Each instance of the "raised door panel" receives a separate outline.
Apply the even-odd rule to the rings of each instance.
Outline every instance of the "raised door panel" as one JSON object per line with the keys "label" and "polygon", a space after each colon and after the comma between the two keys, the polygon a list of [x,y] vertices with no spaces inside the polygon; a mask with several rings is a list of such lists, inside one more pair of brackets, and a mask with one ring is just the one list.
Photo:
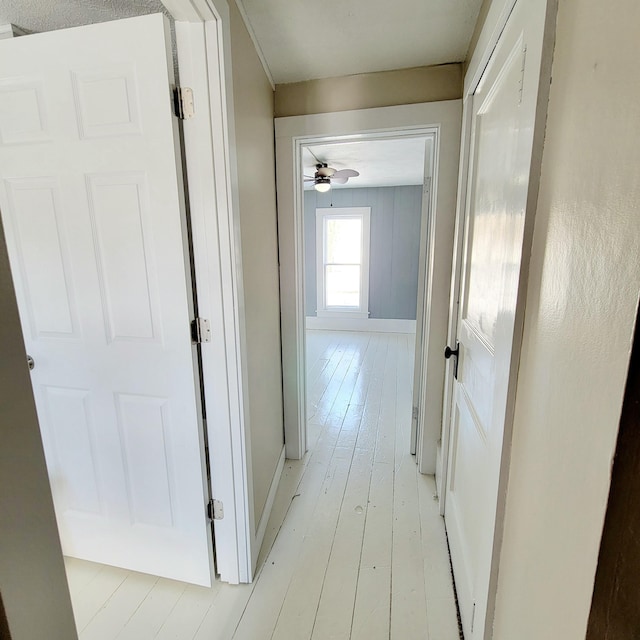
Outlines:
{"label": "raised door panel", "polygon": [[173,475],[172,444],[170,440],[168,402],[166,398],[151,397],[127,394],[117,394],[116,399],[120,432],[124,450],[126,481],[131,516],[133,524],[143,524],[169,528],[175,524],[173,503],[176,499]]}
{"label": "raised door panel", "polygon": [[74,94],[76,103],[80,136],[84,138],[94,138],[129,135],[140,135],[142,131],[139,113],[138,84],[134,65],[111,66],[85,71],[74,71],[72,74]]}
{"label": "raised door panel", "polygon": [[0,144],[5,145],[40,143],[50,140],[50,135],[48,130],[47,113],[43,96],[43,88],[41,79],[32,77],[24,78],[5,78],[0,80]]}
{"label": "raised door panel", "polygon": [[23,323],[33,338],[79,338],[79,325],[76,312],[68,253],[68,241],[64,227],[63,210],[58,182],[55,178],[42,178],[5,180],[7,198],[7,213],[13,234],[12,253],[20,271],[24,288],[23,297],[26,312],[23,316]]}
{"label": "raised door panel", "polygon": [[57,511],[62,512],[69,510],[90,515],[100,515],[103,510],[103,500],[100,489],[101,482],[98,462],[95,424],[91,404],[91,391],[87,389],[75,389],[47,386],[40,388],[46,419],[41,426],[48,432],[44,434],[49,445],[46,449],[49,472]]}
{"label": "raised door panel", "polygon": [[147,181],[144,172],[132,173],[87,175],[87,188],[89,196],[89,209],[94,232],[95,248],[103,302],[103,307],[108,341],[125,340],[160,340],[160,323],[157,305],[157,288],[154,249],[149,228],[151,224],[149,213]]}

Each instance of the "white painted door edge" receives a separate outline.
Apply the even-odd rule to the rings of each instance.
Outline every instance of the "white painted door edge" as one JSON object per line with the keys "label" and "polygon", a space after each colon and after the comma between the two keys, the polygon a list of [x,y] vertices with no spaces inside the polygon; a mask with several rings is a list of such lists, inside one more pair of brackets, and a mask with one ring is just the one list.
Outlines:
{"label": "white painted door edge", "polygon": [[435,208],[434,191],[432,187],[433,179],[434,157],[436,149],[436,141],[432,139],[426,139],[425,144],[423,191],[421,201],[420,251],[419,256],[418,289],[416,315],[416,324],[413,375],[412,402],[412,416],[410,442],[410,450],[413,455],[418,454],[419,442],[419,434],[424,430],[423,419],[424,412],[420,412],[421,404],[421,389],[423,384],[424,360],[423,338],[427,333],[426,321],[427,317],[427,311],[426,307],[428,294],[427,285],[428,240],[429,220],[431,213]]}
{"label": "white painted door edge", "polygon": [[[251,582],[258,552],[255,548],[248,405],[245,395],[246,383],[244,320],[242,309],[242,283],[237,273],[241,258],[237,249],[236,235],[238,231],[238,197],[231,70],[229,8],[226,0],[162,0],[165,6],[176,21],[176,37],[182,84],[194,88],[196,116],[184,123],[184,142],[194,241],[194,267],[198,287],[199,315],[210,319],[215,339],[202,347],[205,398],[207,409],[208,442],[211,459],[211,489],[213,498],[223,503],[224,518],[214,521],[217,557],[217,570],[222,580],[232,583]],[[211,202],[215,202],[215,214],[211,215]]]}
{"label": "white painted door edge", "polygon": [[439,357],[446,337],[448,290],[455,207],[455,185],[451,190],[451,195],[436,195],[438,185],[450,180],[457,185],[457,175],[461,100],[448,101],[299,116],[276,118],[276,146],[278,195],[279,245],[281,264],[281,303],[285,422],[286,457],[300,459],[306,450],[305,361],[304,268],[302,225],[303,195],[300,157],[302,145],[312,143],[369,138],[397,138],[405,135],[423,137],[446,129],[451,148],[447,145],[446,160],[438,178],[434,179],[433,190],[437,203],[431,223],[437,226],[437,239],[448,238],[448,265],[439,264],[436,271],[443,297],[443,316],[439,322],[438,332],[432,332],[430,352],[434,360],[432,372],[439,381],[439,397],[428,405],[433,411],[428,434],[424,438],[424,451],[433,451],[429,466],[422,466],[421,471],[432,474],[435,470],[435,448],[441,424],[441,387],[444,377],[444,359]]}

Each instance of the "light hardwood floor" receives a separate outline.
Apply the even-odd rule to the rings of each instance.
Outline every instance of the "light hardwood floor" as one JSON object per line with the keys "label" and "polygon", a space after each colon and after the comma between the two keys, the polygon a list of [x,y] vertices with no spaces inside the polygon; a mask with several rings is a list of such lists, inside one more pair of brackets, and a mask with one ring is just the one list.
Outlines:
{"label": "light hardwood floor", "polygon": [[409,451],[413,336],[404,334],[358,333],[309,331],[307,337],[309,451],[304,460],[286,462],[258,564],[258,576],[252,585],[231,586],[219,583],[208,589],[69,558],[65,561],[80,640],[348,640],[455,640],[459,639],[453,590],[443,521],[438,512],[433,477],[420,475]]}

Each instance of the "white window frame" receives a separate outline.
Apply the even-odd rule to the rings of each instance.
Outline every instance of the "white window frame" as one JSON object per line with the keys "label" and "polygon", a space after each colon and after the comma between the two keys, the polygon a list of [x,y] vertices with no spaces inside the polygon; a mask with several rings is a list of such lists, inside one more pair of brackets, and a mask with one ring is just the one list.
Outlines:
{"label": "white window frame", "polygon": [[[335,317],[368,318],[369,314],[368,304],[369,298],[369,264],[370,242],[370,207],[355,207],[335,208],[316,208],[316,256],[317,308],[316,312],[318,317]],[[360,218],[362,222],[362,237],[360,271],[360,307],[335,307],[327,308],[325,292],[325,224],[327,220],[340,218]]]}

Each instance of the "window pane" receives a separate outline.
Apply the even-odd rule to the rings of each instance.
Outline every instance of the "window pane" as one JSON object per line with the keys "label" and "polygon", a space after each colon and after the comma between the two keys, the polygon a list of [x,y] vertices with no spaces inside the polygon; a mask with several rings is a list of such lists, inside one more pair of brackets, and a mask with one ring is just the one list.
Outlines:
{"label": "window pane", "polygon": [[326,263],[357,264],[361,263],[361,254],[362,218],[330,218],[326,220]]}
{"label": "window pane", "polygon": [[348,307],[359,308],[360,304],[360,265],[327,265],[325,268],[325,283],[326,307]]}

